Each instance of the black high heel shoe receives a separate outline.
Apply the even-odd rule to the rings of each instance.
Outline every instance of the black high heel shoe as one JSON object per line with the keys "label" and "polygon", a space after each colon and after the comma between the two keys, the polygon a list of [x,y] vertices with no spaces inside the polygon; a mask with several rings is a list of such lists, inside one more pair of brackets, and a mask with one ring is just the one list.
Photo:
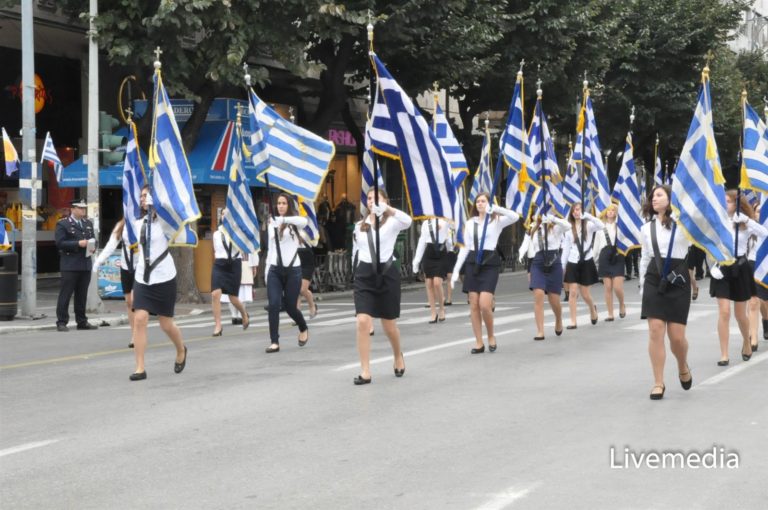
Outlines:
{"label": "black high heel shoe", "polygon": [[301,347],[305,346],[309,340],[309,332],[308,327],[305,331],[307,335],[305,339],[305,340],[298,339],[298,345]]}
{"label": "black high heel shoe", "polygon": [[405,368],[404,357],[403,353],[401,351],[400,356],[403,361],[403,368],[401,369],[394,367],[394,373],[396,377],[401,377],[403,376],[405,372]]}
{"label": "black high heel shoe", "polygon": [[250,317],[248,313],[246,311],[245,318],[240,320],[243,322],[241,322],[243,331],[247,330],[250,325]]}
{"label": "black high heel shoe", "polygon": [[213,332],[211,336],[214,337],[219,337],[223,335],[223,329],[219,329],[221,330],[215,331]]}
{"label": "black high heel shoe", "polygon": [[436,324],[438,322],[438,318],[436,317],[432,320],[428,321],[429,324]]}
{"label": "black high heel shoe", "polygon": [[599,318],[596,305],[593,306],[593,308],[595,313],[595,317],[593,320],[591,317],[591,324],[593,325],[597,324]]}

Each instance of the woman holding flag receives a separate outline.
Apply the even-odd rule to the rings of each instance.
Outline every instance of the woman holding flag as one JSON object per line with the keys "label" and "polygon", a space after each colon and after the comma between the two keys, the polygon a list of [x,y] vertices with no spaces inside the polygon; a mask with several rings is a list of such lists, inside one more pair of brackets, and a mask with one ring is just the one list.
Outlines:
{"label": "woman holding flag", "polygon": [[593,301],[590,291],[590,287],[598,282],[598,272],[594,261],[592,247],[597,233],[605,228],[605,223],[588,213],[582,213],[582,204],[577,202],[572,207],[568,217],[571,227],[571,233],[564,237],[562,260],[565,269],[564,282],[568,284],[570,317],[571,323],[566,329],[577,329],[577,303],[579,295],[581,294],[590,312],[591,324],[596,324],[598,319],[596,306]]}
{"label": "woman holding flag", "polygon": [[[136,232],[140,233],[138,262],[136,267],[133,293],[134,319],[134,349],[137,369],[130,376],[131,381],[143,380],[147,378],[144,361],[144,356],[147,340],[147,326],[150,313],[158,315],[160,327],[177,349],[173,372],[180,373],[184,370],[187,359],[187,348],[184,344],[180,330],[173,320],[176,297],[176,270],[173,259],[169,254],[169,240],[177,234],[154,213],[135,221]],[[145,187],[141,190],[140,201],[141,208],[145,211],[153,205],[152,197],[149,192],[149,187]]]}
{"label": "woman holding flag", "polygon": [[624,296],[624,256],[617,251],[618,217],[618,207],[612,203],[606,209],[602,215],[604,219],[604,227],[601,233],[596,234],[594,250],[598,255],[598,276],[603,280],[606,308],[609,316],[604,320],[608,322],[614,321],[613,293],[619,301],[619,317],[623,319],[626,315]]}
{"label": "woman holding flag", "polygon": [[485,349],[481,326],[485,323],[488,339],[489,352],[496,352],[497,346],[493,328],[493,300],[498,280],[500,265],[500,258],[496,251],[498,240],[504,228],[518,221],[521,217],[514,211],[492,204],[490,195],[486,192],[480,192],[476,197],[472,208],[471,215],[465,226],[465,246],[461,248],[453,271],[452,284],[458,281],[459,271],[466,261],[463,290],[468,295],[470,303],[470,316],[477,345],[470,350],[472,354],[484,353]]}
{"label": "woman holding flag", "polygon": [[[357,263],[354,269],[354,298],[356,318],[356,336],[361,365],[361,372],[353,381],[356,386],[371,383],[370,364],[370,336],[373,330],[373,318],[380,318],[382,327],[390,342],[394,358],[394,375],[401,378],[406,370],[400,342],[400,334],[396,321],[400,314],[400,273],[393,263],[395,243],[400,232],[410,227],[412,219],[408,214],[390,206],[388,196],[382,189],[372,188],[367,195],[367,207],[370,213],[356,224],[353,237]],[[378,243],[375,243],[373,230],[378,224]]]}
{"label": "woman holding flag", "polygon": [[278,194],[276,202],[277,215],[270,217],[268,227],[268,251],[266,265],[266,275],[268,302],[269,329],[271,344],[266,350],[267,353],[275,353],[280,351],[279,336],[279,314],[283,303],[287,313],[299,327],[298,345],[302,348],[309,340],[308,327],[302,313],[297,309],[302,273],[298,250],[300,246],[300,236],[299,231],[307,226],[308,220],[295,211],[293,198],[287,192]]}
{"label": "woman holding flag", "polygon": [[[749,333],[749,321],[747,315],[747,302],[757,293],[753,270],[748,262],[748,245],[751,236],[765,237],[768,233],[768,229],[753,219],[754,211],[746,198],[735,190],[727,190],[726,195],[726,210],[734,224],[736,241],[735,262],[727,266],[714,265],[711,270],[710,296],[717,298],[719,312],[718,319],[718,334],[720,342],[721,357],[717,364],[719,366],[729,366],[728,346],[729,342],[729,327],[731,302],[733,302],[734,313],[743,341],[741,353],[743,361],[748,361],[753,353]],[[741,212],[737,213],[737,202]]]}
{"label": "woman holding flag", "polygon": [[446,276],[445,261],[452,249],[448,222],[441,218],[427,219],[421,224],[421,231],[413,261],[413,272],[418,274],[419,266],[423,265],[428,302],[430,310],[430,324],[445,321],[445,304],[442,285]]}
{"label": "woman holding flag", "polygon": [[664,339],[665,333],[669,337],[671,350],[677,361],[680,382],[683,389],[688,391],[692,384],[692,376],[687,362],[688,344],[685,333],[690,304],[691,287],[688,274],[686,257],[691,244],[684,235],[677,233],[677,225],[671,216],[670,187],[665,185],[656,185],[644,207],[644,216],[652,219],[641,227],[642,258],[640,264],[640,275],[642,303],[641,310],[641,319],[647,319],[649,330],[649,354],[653,371],[654,385],[650,394],[650,400],[660,400],[664,397],[665,387],[663,376],[666,352]]}
{"label": "woman holding flag", "polygon": [[[211,280],[211,303],[215,327],[212,336],[216,337],[223,335],[223,330],[221,318],[221,299],[223,294],[227,295],[230,303],[239,313],[242,318],[242,329],[246,330],[249,326],[249,316],[244,305],[239,298],[239,294],[242,276],[242,257],[240,251],[231,239],[229,239],[221,223],[213,235],[214,261]],[[226,207],[221,213],[220,224],[224,219],[227,213]]]}

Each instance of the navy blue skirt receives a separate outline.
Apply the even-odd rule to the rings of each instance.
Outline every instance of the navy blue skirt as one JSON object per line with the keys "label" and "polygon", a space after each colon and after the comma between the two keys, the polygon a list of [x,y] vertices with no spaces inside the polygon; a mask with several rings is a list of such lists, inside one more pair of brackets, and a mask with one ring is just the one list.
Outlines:
{"label": "navy blue skirt", "polygon": [[176,277],[168,281],[156,284],[149,285],[145,285],[138,281],[135,281],[133,290],[134,294],[133,310],[145,310],[151,314],[167,317],[174,317],[176,294]]}
{"label": "navy blue skirt", "polygon": [[231,261],[224,259],[215,259],[212,270],[211,283],[211,290],[221,289],[222,294],[238,296],[241,282],[242,268],[241,260],[238,258]]}
{"label": "navy blue skirt", "polygon": [[563,268],[560,259],[560,254],[559,250],[550,250],[546,252],[542,250],[537,252],[532,260],[530,267],[530,290],[540,289],[547,293],[560,294],[563,286]]}

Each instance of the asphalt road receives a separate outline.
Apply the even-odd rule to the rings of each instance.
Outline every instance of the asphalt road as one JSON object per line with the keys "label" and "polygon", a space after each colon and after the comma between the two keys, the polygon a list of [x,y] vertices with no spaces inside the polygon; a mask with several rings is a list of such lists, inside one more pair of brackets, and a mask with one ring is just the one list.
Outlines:
{"label": "asphalt road", "polygon": [[[579,328],[556,338],[549,313],[546,341],[535,343],[531,297],[522,275],[503,275],[497,295],[498,352],[469,355],[473,342],[467,308],[457,293],[445,323],[429,324],[424,291],[404,292],[400,324],[407,370],[402,379],[393,376],[391,352],[378,324],[373,346],[372,384],[358,387],[351,383],[359,368],[354,338],[353,307],[350,296],[321,301],[319,314],[310,324],[311,340],[300,349],[289,318],[284,317],[281,353],[267,355],[266,312],[253,306],[252,327],[246,332],[228,324],[221,338],[213,338],[210,314],[180,321],[190,351],[185,372],[173,374],[174,351],[155,324],[151,327],[146,382],[128,382],[134,361],[126,328],[4,335],[0,337],[0,507],[11,509],[71,508],[374,509],[628,508],[651,509],[765,508],[768,501],[768,397],[768,342],[747,362],[740,361],[740,340],[732,323],[731,367],[717,367],[716,306],[703,291],[692,307],[688,333],[694,387],[687,393],[681,389],[670,353],[666,368],[666,397],[657,403],[647,398],[653,384],[647,352],[647,327],[640,319],[636,280],[628,283],[628,317],[606,324],[601,285],[594,288],[602,321],[590,326],[586,306],[580,305]],[[717,467],[654,467],[646,455],[667,452],[691,457],[709,452]],[[725,465],[738,455],[738,467]]]}

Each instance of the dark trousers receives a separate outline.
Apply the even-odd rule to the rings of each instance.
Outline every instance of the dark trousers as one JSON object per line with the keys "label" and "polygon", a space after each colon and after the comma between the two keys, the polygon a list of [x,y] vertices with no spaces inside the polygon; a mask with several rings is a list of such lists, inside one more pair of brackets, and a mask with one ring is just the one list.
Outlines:
{"label": "dark trousers", "polygon": [[87,323],[87,318],[85,313],[88,288],[91,277],[91,271],[61,271],[61,280],[56,312],[57,316],[57,325],[66,325],[69,321],[69,315],[68,310],[70,301],[74,292],[74,310],[77,325],[83,325]]}
{"label": "dark trousers", "polygon": [[301,333],[308,329],[303,315],[297,308],[297,302],[301,287],[301,267],[295,267],[279,268],[273,265],[269,270],[267,285],[269,330],[271,343],[279,344],[279,319],[281,304],[289,316],[295,321]]}

